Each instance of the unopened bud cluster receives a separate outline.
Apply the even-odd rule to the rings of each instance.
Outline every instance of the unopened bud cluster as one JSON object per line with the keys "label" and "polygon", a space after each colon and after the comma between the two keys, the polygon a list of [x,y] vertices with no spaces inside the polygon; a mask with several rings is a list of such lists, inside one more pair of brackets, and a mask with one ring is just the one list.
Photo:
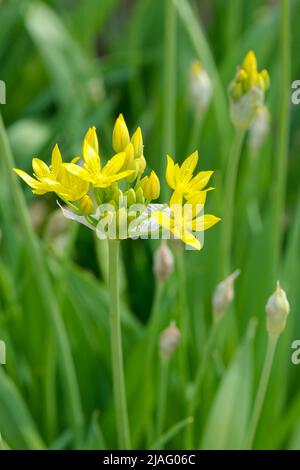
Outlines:
{"label": "unopened bud cluster", "polygon": [[266,91],[270,85],[270,80],[268,72],[264,69],[259,73],[257,69],[257,61],[254,52],[250,51],[246,56],[241,67],[237,71],[234,79],[229,86],[229,93],[231,112],[231,117],[233,122],[237,127],[241,127],[246,129],[250,127],[256,115],[258,108],[262,106],[264,102],[264,96]]}

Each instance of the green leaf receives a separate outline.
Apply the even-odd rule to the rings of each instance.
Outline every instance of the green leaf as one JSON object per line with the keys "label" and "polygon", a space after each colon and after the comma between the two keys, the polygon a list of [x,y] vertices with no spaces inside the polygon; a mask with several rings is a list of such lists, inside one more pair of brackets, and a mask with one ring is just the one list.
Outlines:
{"label": "green leaf", "polygon": [[237,353],[222,381],[214,399],[207,421],[201,446],[202,449],[231,449],[235,450],[244,448],[251,402],[252,388],[252,342],[254,334],[254,324],[252,323],[249,327],[246,338]]}

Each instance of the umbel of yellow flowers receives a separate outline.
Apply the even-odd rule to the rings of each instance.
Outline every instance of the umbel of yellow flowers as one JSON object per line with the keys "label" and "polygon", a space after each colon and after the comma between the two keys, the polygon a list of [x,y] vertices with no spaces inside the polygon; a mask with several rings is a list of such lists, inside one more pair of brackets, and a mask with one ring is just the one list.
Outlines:
{"label": "umbel of yellow flowers", "polygon": [[103,166],[100,155],[99,144],[95,127],[89,128],[84,138],[82,149],[82,157],[76,157],[69,163],[63,162],[61,154],[57,145],[53,148],[50,166],[38,158],[32,159],[33,177],[19,169],[13,169],[32,189],[33,193],[40,195],[53,191],[69,208],[61,208],[66,217],[79,222],[94,230],[100,238],[110,238],[121,239],[160,235],[165,238],[176,237],[191,247],[199,249],[203,246],[196,235],[217,223],[221,219],[203,213],[207,192],[214,188],[205,188],[212,174],[211,170],[194,174],[198,159],[198,153],[194,152],[179,166],[168,155],[167,160],[166,180],[173,192],[169,204],[153,204],[152,201],[158,199],[160,194],[160,181],[154,170],[148,175],[143,176],[146,168],[142,133],[140,127],[130,136],[125,120],[121,113],[115,123],[112,135],[112,146],[115,153]]}
{"label": "umbel of yellow flowers", "polygon": [[233,122],[237,127],[248,128],[250,127],[256,115],[257,110],[264,104],[264,96],[270,85],[270,80],[268,72],[264,69],[259,73],[257,69],[257,62],[256,57],[253,51],[249,51],[245,57],[241,67],[238,68],[234,79],[230,84],[229,89],[229,93],[231,112],[231,117]]}

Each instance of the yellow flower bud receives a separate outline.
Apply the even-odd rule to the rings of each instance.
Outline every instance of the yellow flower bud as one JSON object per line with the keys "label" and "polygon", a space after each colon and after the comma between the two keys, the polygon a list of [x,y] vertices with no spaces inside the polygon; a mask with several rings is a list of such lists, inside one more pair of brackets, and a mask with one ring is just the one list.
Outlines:
{"label": "yellow flower bud", "polygon": [[270,77],[268,72],[265,68],[261,73],[261,77],[263,78],[264,84],[264,89],[267,90],[270,86]]}
{"label": "yellow flower bud", "polygon": [[113,128],[112,142],[113,148],[116,153],[122,152],[130,142],[130,138],[127,126],[124,119],[122,114],[120,114],[115,123],[114,130]]}
{"label": "yellow flower bud", "polygon": [[79,206],[80,211],[82,214],[86,214],[86,215],[94,213],[93,212],[93,202],[90,196],[86,195],[81,199]]}
{"label": "yellow flower bud", "polygon": [[160,191],[160,183],[158,178],[155,172],[153,171],[152,170],[149,177],[144,177],[140,184],[143,190],[144,195],[146,199],[146,200],[150,201],[159,197]]}
{"label": "yellow flower bud", "polygon": [[178,345],[180,340],[180,332],[176,326],[175,322],[171,322],[171,323],[161,334],[159,340],[159,346],[160,354],[163,359],[169,359],[173,354],[177,348]]}
{"label": "yellow flower bud", "polygon": [[268,301],[266,305],[266,310],[267,316],[266,325],[268,333],[279,336],[285,328],[286,324],[287,317],[290,311],[290,306],[285,292],[280,286],[279,280],[277,283],[277,287],[275,291],[271,296]]}
{"label": "yellow flower bud", "polygon": [[138,175],[142,175],[144,173],[146,166],[146,161],[144,156],[142,155],[141,157],[135,160],[136,166],[136,170]]}
{"label": "yellow flower bud", "polygon": [[234,79],[229,86],[230,107],[232,122],[238,127],[248,129],[252,123],[258,108],[263,105],[265,91],[269,88],[270,82],[268,73],[265,69],[258,73],[257,66],[257,61],[254,52],[250,51],[246,56],[241,66],[237,71]]}
{"label": "yellow flower bud", "polygon": [[122,168],[123,171],[128,170],[134,169],[135,168],[134,159],[134,148],[132,143],[131,142],[126,146],[125,151],[125,155],[126,155],[124,164]]}
{"label": "yellow flower bud", "polygon": [[131,142],[133,146],[134,150],[134,157],[135,159],[140,158],[143,154],[143,139],[141,129],[139,126],[131,138]]}

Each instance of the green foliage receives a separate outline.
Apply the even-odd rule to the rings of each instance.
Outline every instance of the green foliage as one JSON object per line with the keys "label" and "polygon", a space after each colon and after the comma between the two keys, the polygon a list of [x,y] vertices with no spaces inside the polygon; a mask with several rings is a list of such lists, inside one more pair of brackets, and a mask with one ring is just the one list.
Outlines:
{"label": "green foliage", "polygon": [[[291,123],[286,188],[283,195],[285,205],[280,226],[272,226],[271,209],[276,182],[274,176],[280,120],[280,96],[282,77],[278,53],[280,10],[278,2],[232,0],[206,1],[174,0],[176,15],[176,153],[174,157],[179,163],[187,156],[195,114],[187,89],[190,63],[195,59],[200,59],[214,83],[213,102],[203,120],[198,139],[201,169],[216,169],[213,184],[217,189],[209,195],[209,211],[221,217],[224,198],[224,176],[233,132],[228,113],[227,88],[246,52],[253,48],[261,65],[270,71],[271,87],[266,99],[271,115],[270,135],[254,160],[245,140],[239,165],[233,231],[232,265],[242,271],[235,284],[236,297],[223,322],[206,367],[193,424],[187,413],[193,379],[203,358],[212,320],[211,301],[213,292],[220,279],[220,224],[207,233],[202,252],[184,252],[184,277],[175,271],[166,284],[160,300],[159,330],[165,328],[171,320],[180,318],[179,309],[183,307],[188,323],[188,361],[183,368],[180,345],[168,369],[168,395],[165,427],[160,437],[154,435],[159,385],[159,356],[156,350],[158,334],[152,339],[155,349],[150,380],[146,380],[145,358],[149,340],[149,325],[155,288],[152,270],[153,253],[158,242],[142,240],[124,242],[120,277],[122,328],[129,415],[133,444],[137,448],[184,448],[186,431],[192,426],[197,448],[239,449],[244,447],[249,421],[266,349],[265,302],[273,290],[273,254],[269,244],[274,234],[283,232],[277,276],[290,299],[291,312],[286,329],[279,341],[267,394],[254,444],[255,448],[299,448],[300,442],[300,371],[291,362],[291,343],[300,336],[299,258],[300,254],[299,141],[300,106],[290,106]],[[61,449],[65,448],[106,449],[117,447],[113,404],[109,332],[107,276],[107,250],[104,242],[97,242],[91,232],[81,226],[72,238],[72,229],[58,217],[54,219],[55,197],[35,198],[27,188],[23,189],[45,268],[55,300],[74,362],[76,384],[83,413],[83,427],[78,432],[70,416],[70,402],[57,341],[57,333],[45,311],[45,303],[53,304],[53,299],[41,298],[38,288],[40,275],[21,227],[10,184],[0,154],[0,339],[6,342],[7,364],[0,367],[0,449]],[[147,164],[159,173],[164,167],[162,124],[164,115],[162,78],[164,63],[164,2],[103,0],[69,1],[7,1],[0,2],[0,79],[6,81],[7,105],[0,105],[10,144],[18,167],[29,170],[31,158],[38,155],[49,163],[51,147],[59,142],[66,160],[81,153],[80,144],[88,125],[96,125],[101,137],[101,151],[105,159],[112,154],[110,136],[114,120],[121,111],[132,132],[138,124],[142,126]],[[292,17],[292,79],[299,79],[300,63],[295,33],[300,12],[299,2],[291,1]],[[256,331],[251,327],[253,316],[257,319]]]}

